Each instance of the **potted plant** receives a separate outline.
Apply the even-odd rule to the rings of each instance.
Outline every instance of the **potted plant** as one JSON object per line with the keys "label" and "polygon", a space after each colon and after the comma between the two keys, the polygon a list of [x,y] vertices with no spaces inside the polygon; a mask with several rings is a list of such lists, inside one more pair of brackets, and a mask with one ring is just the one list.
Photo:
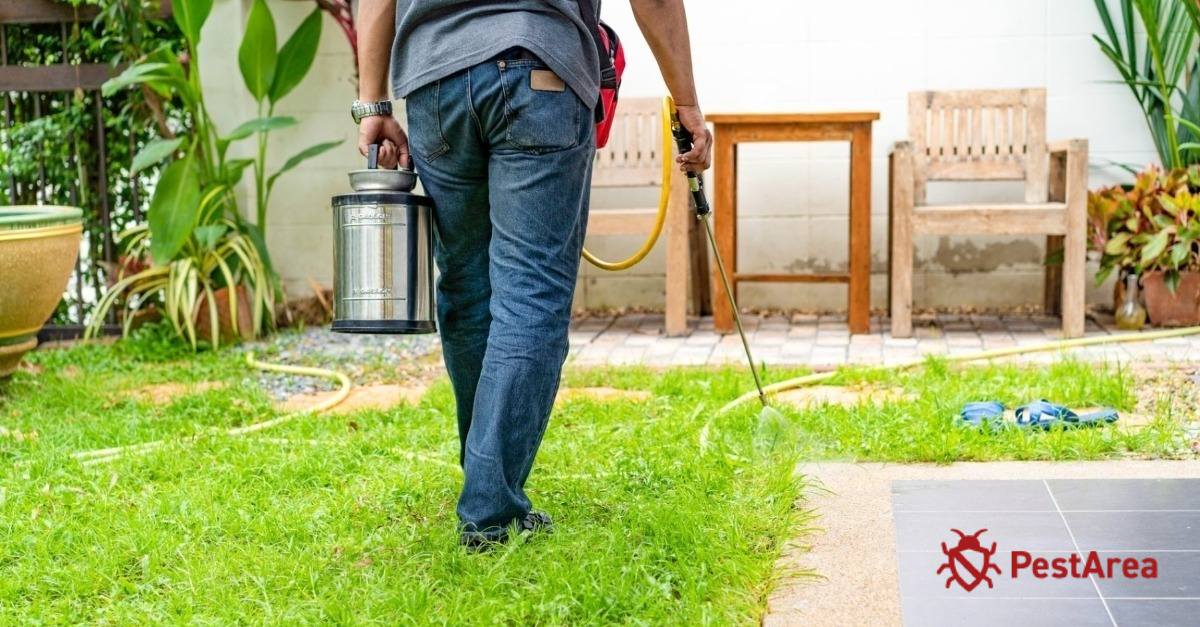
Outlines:
{"label": "potted plant", "polygon": [[[121,299],[125,299],[133,311],[143,308],[147,302],[157,302],[173,329],[195,349],[203,342],[215,347],[242,339],[251,339],[267,319],[264,313],[273,310],[274,284],[254,244],[231,220],[225,219],[216,224],[185,223],[178,227],[187,234],[183,247],[167,263],[143,266],[141,270],[127,275],[118,275],[118,280],[99,302],[88,332],[89,336],[94,335],[108,310]],[[129,248],[128,255],[150,257],[153,242],[148,225],[140,225],[120,235]],[[126,334],[136,317],[127,315],[124,322]]]}
{"label": "potted plant", "polygon": [[1153,167],[1138,175],[1135,184],[1102,189],[1089,196],[1090,246],[1102,254],[1098,283],[1117,271],[1119,275],[1113,301],[1120,304],[1126,276],[1138,275],[1142,282],[1149,318],[1158,325],[1193,324],[1200,322],[1192,292],[1200,265],[1197,259],[1194,196],[1200,188],[1196,167],[1200,162],[1200,50],[1195,43],[1200,39],[1200,0],[1117,0],[1119,15],[1109,9],[1109,0],[1094,0],[1105,32],[1094,37],[1138,102],[1164,170]]}
{"label": "potted plant", "polygon": [[0,379],[13,373],[24,354],[37,345],[36,335],[60,301],[78,257],[82,228],[82,211],[77,208],[38,206],[0,207],[0,268],[5,269],[0,274]]}
{"label": "potted plant", "polygon": [[1149,319],[1159,326],[1200,325],[1200,164],[1189,168],[1164,171],[1154,166],[1140,174],[1133,186],[1115,186],[1093,192],[1089,199],[1090,247],[1102,252],[1097,282],[1102,282],[1117,270],[1121,277],[1132,273],[1141,277]]}
{"label": "potted plant", "polygon": [[[174,16],[187,46],[180,52],[165,46],[143,57],[102,87],[106,95],[131,86],[146,87],[170,100],[183,114],[183,132],[151,142],[135,156],[130,170],[135,173],[168,159],[150,202],[147,224],[125,231],[127,253],[143,260],[148,267],[117,279],[94,312],[90,330],[93,335],[106,312],[120,301],[131,309],[157,302],[177,333],[195,348],[203,341],[217,347],[223,342],[255,336],[272,318],[261,314],[272,309],[277,285],[263,234],[272,189],[282,174],[342,142],[324,142],[298,152],[274,172],[267,172],[267,139],[270,134],[298,124],[294,118],[274,115],[274,106],[300,83],[311,67],[320,37],[322,12],[316,8],[277,49],[275,22],[264,0],[253,1],[237,59],[244,84],[257,103],[258,115],[223,136],[210,116],[200,81],[198,46],[202,28],[212,8],[212,0],[174,0]],[[253,173],[254,223],[242,217],[234,192],[248,169]],[[234,158],[229,148],[251,137],[257,140],[253,158]]]}

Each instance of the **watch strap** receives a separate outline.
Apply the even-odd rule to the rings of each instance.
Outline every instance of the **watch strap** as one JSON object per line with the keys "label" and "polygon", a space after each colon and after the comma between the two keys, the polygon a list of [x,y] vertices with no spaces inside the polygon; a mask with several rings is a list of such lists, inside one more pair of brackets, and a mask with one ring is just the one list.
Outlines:
{"label": "watch strap", "polygon": [[352,116],[357,123],[366,117],[382,115],[391,115],[393,111],[392,102],[388,99],[383,101],[364,103],[357,101],[352,105]]}

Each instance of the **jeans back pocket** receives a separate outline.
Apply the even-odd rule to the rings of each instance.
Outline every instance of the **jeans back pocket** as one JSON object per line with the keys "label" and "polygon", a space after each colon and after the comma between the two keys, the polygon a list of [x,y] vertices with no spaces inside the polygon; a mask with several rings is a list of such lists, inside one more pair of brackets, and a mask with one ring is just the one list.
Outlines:
{"label": "jeans back pocket", "polygon": [[442,132],[440,112],[440,91],[441,81],[435,81],[421,87],[409,94],[405,101],[410,145],[412,151],[427,162],[432,161],[447,152],[450,147]]}
{"label": "jeans back pocket", "polygon": [[506,140],[517,149],[536,154],[572,148],[578,145],[580,140],[580,101],[571,89],[563,84],[562,89],[547,88],[545,80],[539,80],[537,88],[531,83],[533,71],[549,72],[541,61],[527,60],[499,61],[499,67],[505,102],[505,114],[507,127]]}

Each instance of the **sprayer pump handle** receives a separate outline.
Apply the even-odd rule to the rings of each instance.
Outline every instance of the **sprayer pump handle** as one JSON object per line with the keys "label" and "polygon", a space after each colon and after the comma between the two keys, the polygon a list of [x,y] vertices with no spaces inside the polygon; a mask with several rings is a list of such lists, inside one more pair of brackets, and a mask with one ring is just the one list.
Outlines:
{"label": "sprayer pump handle", "polygon": [[379,144],[373,143],[368,146],[367,163],[367,169],[378,169],[378,158]]}
{"label": "sprayer pump handle", "polygon": [[[698,217],[706,215],[711,211],[703,188],[703,180],[694,172],[688,171],[687,175],[689,187]],[[680,121],[676,113],[672,117],[672,132],[678,149],[681,155],[693,150],[693,143],[691,133]]]}

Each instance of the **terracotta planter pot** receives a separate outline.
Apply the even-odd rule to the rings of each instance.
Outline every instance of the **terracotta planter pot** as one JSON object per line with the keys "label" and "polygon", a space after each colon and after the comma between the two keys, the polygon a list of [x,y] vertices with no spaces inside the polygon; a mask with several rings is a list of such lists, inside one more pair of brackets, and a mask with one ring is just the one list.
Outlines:
{"label": "terracotta planter pot", "polygon": [[[160,322],[163,318],[163,313],[156,307],[152,305],[138,310],[131,315],[133,319],[130,323],[129,327],[130,331],[136,330],[148,324]],[[118,311],[118,318],[122,324],[130,314],[125,310]]]}
{"label": "terracotta planter pot", "polygon": [[1171,327],[1200,325],[1200,273],[1190,272],[1181,273],[1180,282],[1174,294],[1167,289],[1164,274],[1160,272],[1149,272],[1142,276],[1143,292],[1149,320],[1156,326]]}
{"label": "terracotta planter pot", "polygon": [[[249,297],[249,293],[245,286],[237,286],[237,333],[234,332],[230,304],[230,292],[228,288],[222,288],[213,292],[218,315],[219,335],[222,343],[234,343],[239,340],[248,341],[254,339],[256,331],[253,327],[252,304]],[[211,341],[211,318],[207,299],[201,298],[198,303],[194,315],[198,339],[202,341]]]}
{"label": "terracotta planter pot", "polygon": [[0,208],[0,289],[0,377],[8,376],[14,371],[24,353],[36,346],[36,335],[61,300],[78,256],[82,227],[82,211],[77,208],[40,206],[14,206]]}

